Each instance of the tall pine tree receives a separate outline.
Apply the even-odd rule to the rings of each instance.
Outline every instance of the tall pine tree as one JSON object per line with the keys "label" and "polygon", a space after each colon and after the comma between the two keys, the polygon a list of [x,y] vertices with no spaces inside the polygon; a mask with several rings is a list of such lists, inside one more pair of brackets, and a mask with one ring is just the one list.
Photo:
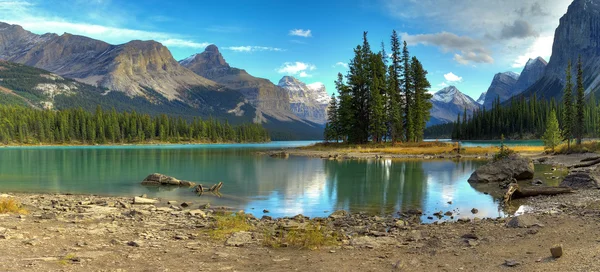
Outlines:
{"label": "tall pine tree", "polygon": [[403,118],[404,124],[404,140],[408,142],[413,141],[415,137],[414,138],[413,118],[412,109],[414,105],[413,103],[413,99],[411,81],[411,70],[410,57],[406,41],[404,41],[402,55],[402,60],[404,68],[402,81],[404,89],[403,88],[404,100],[404,114]]}
{"label": "tall pine tree", "polygon": [[430,100],[432,96],[427,91],[431,86],[426,77],[427,71],[422,66],[421,62],[414,56],[411,61],[411,75],[413,91],[412,90],[413,97],[412,122],[414,141],[422,141],[424,137],[424,131],[430,116],[430,110],[432,106]]}
{"label": "tall pine tree", "polygon": [[569,60],[568,65],[566,72],[566,83],[563,96],[563,108],[564,106],[563,115],[563,121],[562,125],[563,139],[567,141],[568,149],[570,149],[570,143],[573,136],[573,118],[574,120],[573,111],[572,86],[572,81],[571,70],[572,70],[571,63]]}
{"label": "tall pine tree", "polygon": [[577,67],[577,71],[576,88],[577,92],[576,101],[575,130],[575,132],[577,141],[577,145],[581,145],[585,127],[584,119],[585,109],[585,92],[583,84],[583,74],[582,67],[581,56],[579,56]]}
{"label": "tall pine tree", "polygon": [[391,64],[389,68],[388,85],[389,100],[388,103],[388,121],[390,128],[390,135],[393,142],[401,141],[403,133],[402,109],[405,101],[403,100],[401,95],[402,89],[401,77],[403,74],[402,51],[401,51],[399,38],[397,32],[394,30],[391,37]]}

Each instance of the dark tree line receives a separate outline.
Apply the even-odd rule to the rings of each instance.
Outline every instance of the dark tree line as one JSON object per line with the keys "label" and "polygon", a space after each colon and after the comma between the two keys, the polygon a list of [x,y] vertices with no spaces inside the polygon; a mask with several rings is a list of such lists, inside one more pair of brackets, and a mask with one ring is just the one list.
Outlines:
{"label": "dark tree line", "polygon": [[118,113],[115,109],[104,111],[99,105],[94,113],[89,112],[82,109],[68,109],[56,111],[34,109],[16,106],[0,106],[0,144],[67,144],[71,143],[92,144],[163,142],[262,142],[269,141],[269,135],[263,127],[257,124],[245,124],[237,126],[231,126],[227,121],[223,123],[215,119],[202,120],[197,117],[190,121],[180,118],[164,115],[153,117],[147,114],[139,114],[134,111]]}
{"label": "dark tree line", "polygon": [[[465,140],[498,139],[502,134],[510,138],[519,139],[537,139],[542,137],[547,127],[547,120],[551,119],[551,113],[555,111],[562,134],[562,140],[569,144],[575,138],[579,145],[584,137],[599,137],[600,108],[593,92],[586,99],[583,84],[583,72],[580,59],[577,66],[577,75],[574,94],[572,82],[572,68],[570,62],[566,70],[566,83],[561,103],[557,103],[553,98],[550,102],[544,99],[538,99],[535,95],[527,99],[523,97],[514,97],[508,102],[501,104],[497,98],[494,102],[491,109],[484,109],[476,111],[469,117],[466,112],[458,115],[457,120],[452,125],[452,139]],[[436,133],[446,133],[450,125],[445,124],[427,129],[433,138]]]}
{"label": "dark tree line", "polygon": [[391,39],[391,54],[389,58],[382,43],[382,48],[378,53],[373,52],[367,38],[367,32],[363,32],[363,43],[354,49],[355,57],[349,62],[349,72],[345,77],[340,73],[335,83],[339,96],[333,96],[328,110],[328,122],[325,129],[325,140],[330,141],[337,141],[341,140],[350,143],[360,143],[389,141],[398,142],[417,142],[423,140],[426,122],[430,119],[429,112],[432,106],[430,100],[431,96],[427,91],[430,85],[426,77],[427,73],[418,59],[410,55],[405,41],[401,49],[399,37],[394,30]]}

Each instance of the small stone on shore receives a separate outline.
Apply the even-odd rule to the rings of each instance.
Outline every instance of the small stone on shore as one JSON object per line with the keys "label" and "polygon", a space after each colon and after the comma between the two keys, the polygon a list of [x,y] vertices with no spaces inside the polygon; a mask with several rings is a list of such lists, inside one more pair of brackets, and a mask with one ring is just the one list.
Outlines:
{"label": "small stone on shore", "polygon": [[555,244],[550,250],[553,258],[560,258],[563,254],[563,248],[562,244]]}

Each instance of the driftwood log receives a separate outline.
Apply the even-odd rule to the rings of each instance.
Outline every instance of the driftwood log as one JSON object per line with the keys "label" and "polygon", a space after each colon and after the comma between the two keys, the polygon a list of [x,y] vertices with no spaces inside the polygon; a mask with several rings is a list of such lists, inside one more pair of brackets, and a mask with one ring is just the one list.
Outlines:
{"label": "driftwood log", "polygon": [[509,187],[504,197],[504,204],[509,203],[512,199],[516,199],[536,196],[543,195],[555,195],[568,193],[572,193],[573,191],[572,189],[563,187],[547,187],[549,186],[542,187],[520,188],[518,184],[514,183],[509,186]]}
{"label": "driftwood log", "polygon": [[220,182],[216,184],[215,184],[209,188],[205,187],[204,188],[202,184],[198,184],[200,185],[196,186],[195,191],[201,195],[202,193],[207,192],[211,192],[218,193],[221,188],[222,188],[223,184],[224,183]]}
{"label": "driftwood log", "polygon": [[570,169],[575,168],[579,168],[592,166],[598,164],[600,164],[600,158],[592,158],[590,159],[585,159],[581,161],[582,163],[578,164],[568,167]]}

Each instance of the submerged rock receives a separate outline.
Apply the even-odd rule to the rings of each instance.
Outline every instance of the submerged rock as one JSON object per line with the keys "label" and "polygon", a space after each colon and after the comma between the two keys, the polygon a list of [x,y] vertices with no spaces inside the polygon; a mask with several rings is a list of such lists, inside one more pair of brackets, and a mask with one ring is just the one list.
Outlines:
{"label": "submerged rock", "polygon": [[469,183],[479,183],[500,182],[512,179],[521,180],[532,179],[534,175],[534,166],[531,160],[518,155],[511,155],[511,156],[497,161],[493,161],[477,169],[468,180]]}
{"label": "submerged rock", "polygon": [[179,180],[173,177],[158,173],[153,173],[146,177],[141,183],[143,185],[157,186],[168,185],[187,187],[193,187],[197,184],[191,181]]}
{"label": "submerged rock", "polygon": [[561,187],[567,187],[575,189],[595,189],[599,187],[598,181],[594,176],[589,173],[585,172],[572,172],[564,178],[564,179],[560,184]]}
{"label": "submerged rock", "polygon": [[280,152],[271,153],[270,156],[270,157],[277,158],[281,158],[285,159],[289,158],[289,153],[288,153],[284,151],[282,151]]}

